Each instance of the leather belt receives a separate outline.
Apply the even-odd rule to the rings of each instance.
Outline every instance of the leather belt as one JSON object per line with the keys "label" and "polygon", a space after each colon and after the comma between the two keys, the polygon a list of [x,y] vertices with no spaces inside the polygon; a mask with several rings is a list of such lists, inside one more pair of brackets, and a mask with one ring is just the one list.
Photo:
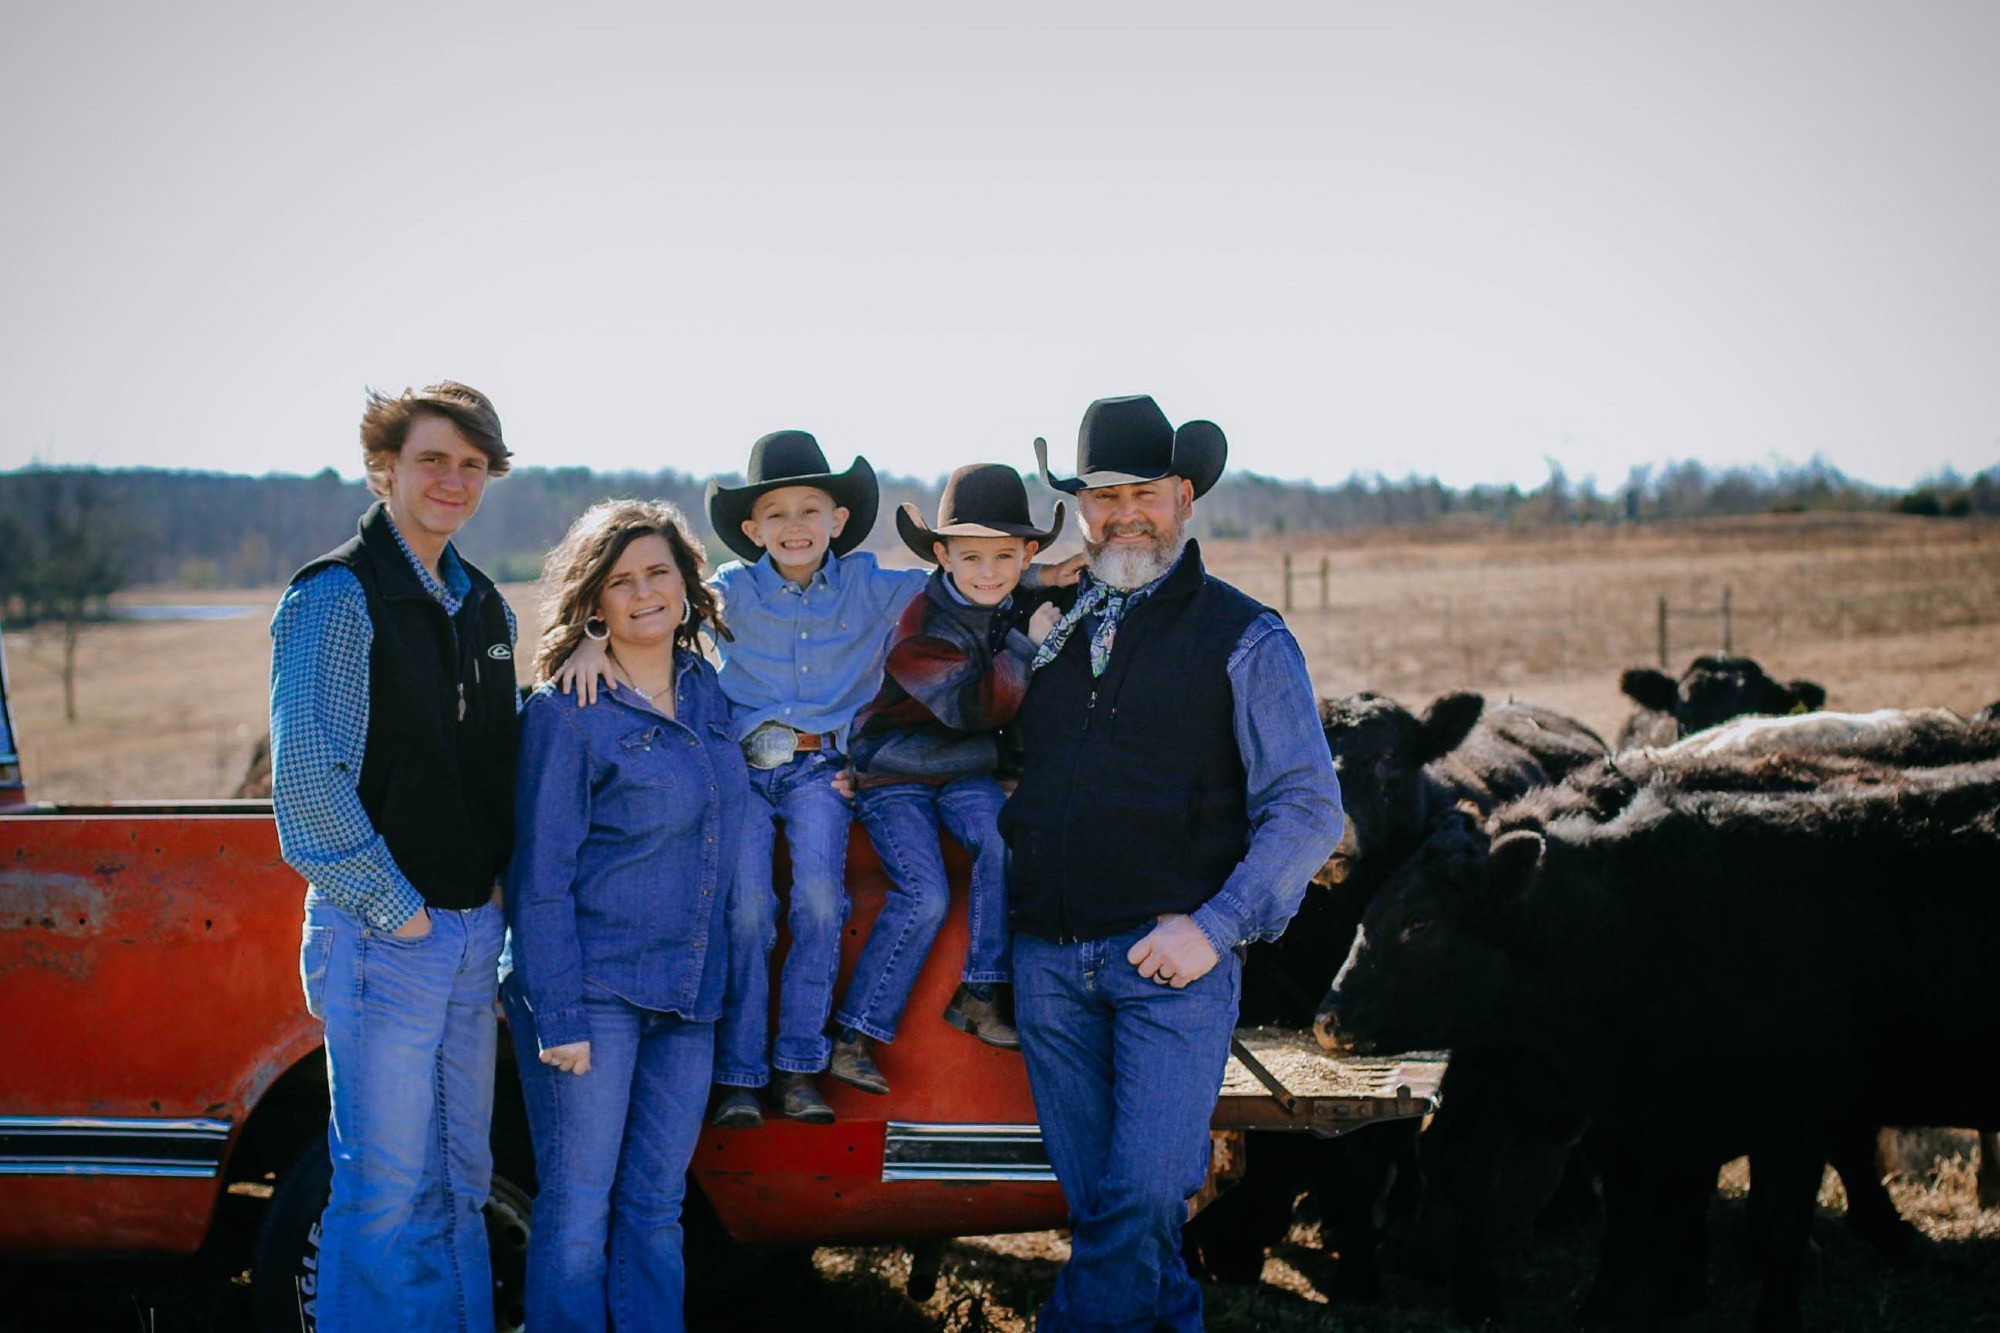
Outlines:
{"label": "leather belt", "polygon": [[743,739],[742,746],[746,761],[752,769],[771,770],[790,762],[800,753],[834,752],[838,749],[836,736],[832,733],[806,733],[774,720],[761,724]]}

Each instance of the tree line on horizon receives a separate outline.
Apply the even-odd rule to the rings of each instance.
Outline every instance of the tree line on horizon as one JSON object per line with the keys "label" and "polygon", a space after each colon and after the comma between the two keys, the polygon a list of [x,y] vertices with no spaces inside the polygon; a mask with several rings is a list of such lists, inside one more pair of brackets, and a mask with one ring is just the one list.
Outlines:
{"label": "tree line on horizon", "polygon": [[[364,485],[328,469],[312,476],[252,476],[172,470],[33,467],[0,474],[0,614],[15,622],[83,616],[119,587],[235,588],[280,585],[301,565],[350,536],[371,499]],[[2000,465],[1966,479],[1948,472],[1902,492],[1853,480],[1820,459],[1800,466],[1713,469],[1692,460],[1636,470],[1616,489],[1600,490],[1593,478],[1574,483],[1552,459],[1542,485],[1448,487],[1434,478],[1357,476],[1328,487],[1243,472],[1226,475],[1196,509],[1196,536],[1226,538],[1424,524],[1539,526],[1630,523],[1777,512],[1898,512],[1944,517],[2000,514]],[[573,467],[518,469],[489,487],[481,511],[458,542],[467,556],[502,582],[535,579],[544,554],[582,510],[604,498],[640,496],[670,500],[685,512],[714,559],[729,558],[708,531],[703,502],[706,481],[682,472],[603,472]],[[940,483],[885,474],[880,515],[864,549],[900,553],[892,512],[905,500],[932,514]],[[1055,497],[1032,476],[1028,483],[1039,515],[1046,515]]]}

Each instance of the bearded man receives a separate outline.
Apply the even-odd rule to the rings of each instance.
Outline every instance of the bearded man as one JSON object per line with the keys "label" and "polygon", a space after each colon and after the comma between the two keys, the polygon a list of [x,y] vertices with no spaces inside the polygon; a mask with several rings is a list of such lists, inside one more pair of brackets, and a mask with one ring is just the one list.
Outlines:
{"label": "bearded man", "polygon": [[1301,650],[1277,614],[1207,573],[1186,530],[1195,502],[1222,474],[1227,441],[1213,422],[1192,421],[1176,430],[1147,395],[1093,402],[1079,430],[1076,477],[1062,481],[1049,475],[1044,440],[1034,442],[1043,480],[1075,498],[1089,559],[1070,606],[1041,646],[1017,723],[1026,764],[999,821],[1009,849],[1017,1025],[1046,1149],[1071,1210],[1072,1252],[1037,1320],[1039,1331],[1201,1329],[1202,1296],[1178,1255],[1188,1200],[1206,1180],[1212,1118],[1238,1010],[1242,948],[1280,934],[1341,834],[1340,795]]}

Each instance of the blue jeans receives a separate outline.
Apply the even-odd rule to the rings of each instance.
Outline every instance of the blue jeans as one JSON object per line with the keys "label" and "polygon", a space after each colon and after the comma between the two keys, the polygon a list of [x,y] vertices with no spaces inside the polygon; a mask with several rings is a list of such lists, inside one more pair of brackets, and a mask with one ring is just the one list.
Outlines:
{"label": "blue jeans", "polygon": [[[749,770],[753,797],[742,840],[742,857],[729,908],[729,974],[717,1036],[714,1082],[730,1086],[759,1088],[769,1081],[771,1069],[812,1074],[826,1068],[832,1046],[825,1034],[839,964],[841,932],[850,909],[843,877],[853,812],[830,782],[846,763],[844,756],[813,751],[772,770]],[[784,823],[792,870],[788,920],[792,940],[782,970],[775,1049],[771,1043],[769,959],[775,944],[778,900],[772,881],[772,859],[778,822]]]}
{"label": "blue jeans", "polygon": [[499,906],[431,911],[432,931],[417,940],[397,939],[308,890],[301,965],[308,1010],[324,1021],[331,1111],[332,1192],[322,1222],[317,1324],[326,1333],[401,1328],[489,1333],[493,1326],[492,1287],[483,1211],[491,1181],[490,1125],[497,1036],[493,1007],[504,926]]}
{"label": "blue jeans", "polygon": [[590,1070],[579,1077],[541,1063],[532,1015],[513,981],[502,987],[533,1140],[539,1185],[529,1243],[526,1300],[527,1326],[542,1333],[576,1330],[682,1330],[685,1279],[681,1218],[686,1176],[700,1131],[713,1060],[715,1025],[639,1008],[602,993],[586,993],[584,1004],[590,1031]]}
{"label": "blue jeans", "polygon": [[1229,1051],[1240,995],[1240,961],[1226,952],[1210,972],[1180,991],[1141,977],[1125,955],[1150,926],[1105,939],[1060,945],[1021,933],[1014,940],[1016,1020],[1044,1143],[1070,1209],[1072,1252],[1036,1322],[1037,1333],[1200,1333],[1202,1299],[1179,1254],[1187,1201],[1205,1182],[1210,1159],[1209,1127]]}
{"label": "blue jeans", "polygon": [[940,785],[910,782],[863,788],[854,803],[893,886],[870,932],[835,1020],[882,1041],[893,1041],[904,1006],[949,907],[950,890],[938,837],[941,827],[966,848],[973,858],[969,903],[970,939],[962,979],[968,982],[1002,983],[1012,981],[1007,923],[1005,845],[998,832],[997,817],[1006,795],[992,777],[975,777]]}

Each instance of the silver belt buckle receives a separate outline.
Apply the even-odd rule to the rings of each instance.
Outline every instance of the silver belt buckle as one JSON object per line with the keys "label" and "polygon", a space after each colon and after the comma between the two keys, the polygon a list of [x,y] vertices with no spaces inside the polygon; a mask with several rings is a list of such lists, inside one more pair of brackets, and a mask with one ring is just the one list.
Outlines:
{"label": "silver belt buckle", "polygon": [[797,732],[787,725],[773,721],[768,721],[755,728],[741,743],[746,762],[752,769],[769,770],[780,767],[791,761],[797,752]]}

